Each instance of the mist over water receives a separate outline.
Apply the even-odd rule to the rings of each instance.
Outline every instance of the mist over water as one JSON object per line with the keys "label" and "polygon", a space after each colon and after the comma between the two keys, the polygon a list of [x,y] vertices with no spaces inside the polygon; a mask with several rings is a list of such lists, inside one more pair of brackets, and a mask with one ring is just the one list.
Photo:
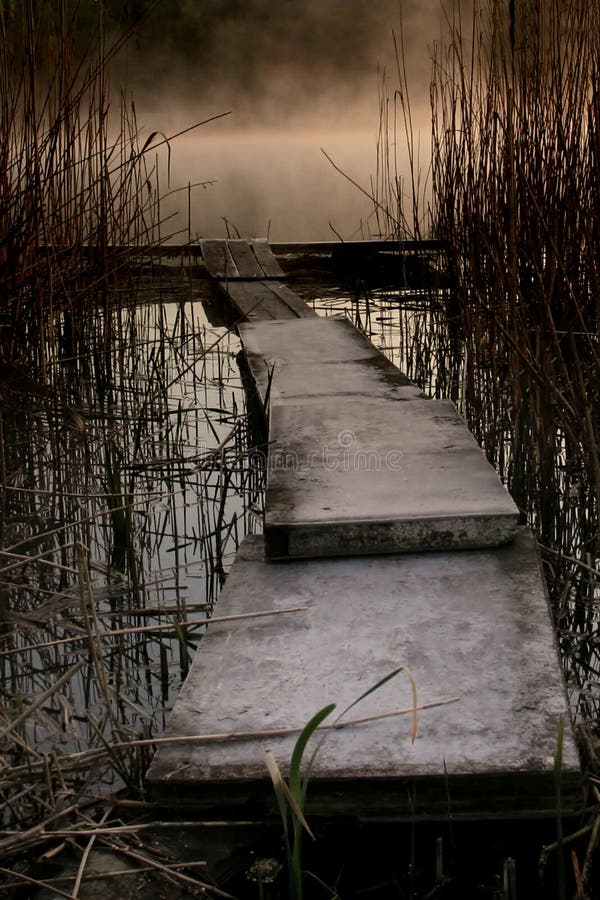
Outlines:
{"label": "mist over water", "polygon": [[[321,152],[322,146],[344,172],[367,189],[376,171],[380,82],[385,68],[391,95],[397,86],[393,31],[399,42],[401,27],[397,0],[381,0],[373,5],[362,0],[289,0],[275,5],[269,0],[249,0],[245,3],[210,1],[195,6],[180,3],[178,20],[165,22],[165,39],[157,40],[160,10],[139,31],[136,46],[128,52],[126,79],[135,96],[139,124],[147,131],[175,132],[195,122],[229,111],[232,115],[208,124],[174,142],[171,157],[171,188],[207,181],[213,184],[191,189],[191,238],[199,236],[269,236],[272,241],[301,241],[357,239],[378,234],[372,202],[333,168]],[[421,164],[426,170],[429,156],[429,86],[431,63],[428,49],[439,30],[439,1],[403,3],[403,29],[415,127],[422,145]],[[184,229],[173,241],[188,239],[188,192],[182,191],[164,200],[162,215],[177,213],[164,228],[166,234]],[[398,175],[408,177],[406,152],[400,141],[397,149]]]}
{"label": "mist over water", "polygon": [[[215,184],[192,191],[191,232],[204,236],[236,236],[236,230],[243,236],[267,236],[274,241],[334,240],[337,233],[348,239],[366,236],[376,228],[372,215],[372,205],[366,197],[333,169],[320,150],[321,142],[348,173],[361,179],[366,169],[372,166],[374,147],[371,133],[358,131],[327,133],[324,128],[318,131],[293,130],[288,132],[269,129],[231,131],[223,135],[206,133],[182,140],[174,153],[174,181],[215,179]],[[187,217],[187,195],[181,192],[168,203],[168,209],[178,209]]]}

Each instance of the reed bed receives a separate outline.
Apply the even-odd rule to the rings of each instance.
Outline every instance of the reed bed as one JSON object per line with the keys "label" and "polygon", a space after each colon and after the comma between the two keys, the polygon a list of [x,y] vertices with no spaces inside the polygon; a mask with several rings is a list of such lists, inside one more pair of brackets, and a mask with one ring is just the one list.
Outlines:
{"label": "reed bed", "polygon": [[152,168],[146,166],[147,147],[142,146],[135,118],[135,108],[122,93],[117,99],[118,113],[112,112],[115,99],[110,90],[109,64],[127,37],[108,45],[101,4],[97,5],[97,25],[83,51],[78,20],[81,5],[64,1],[57,3],[1,4],[0,8],[0,276],[2,302],[0,306],[0,359],[4,367],[23,367],[41,391],[52,383],[54,361],[61,356],[77,356],[80,350],[79,322],[94,308],[104,310],[108,326],[108,307],[116,287],[116,276],[123,265],[122,248],[160,239],[157,188]]}
{"label": "reed bed", "polygon": [[[0,669],[0,892],[33,891],[40,877],[33,860],[49,865],[66,847],[80,864],[75,876],[52,887],[56,895],[75,896],[87,875],[87,861],[93,842],[119,853],[123,866],[150,867],[160,878],[189,890],[207,890],[193,866],[184,872],[143,842],[136,828],[120,832],[121,818],[113,805],[120,794],[140,797],[154,737],[162,732],[166,715],[205,628],[238,541],[260,522],[261,471],[249,463],[245,406],[236,360],[240,342],[229,329],[209,326],[201,302],[203,283],[182,266],[165,268],[154,249],[173,236],[161,214],[160,170],[168,167],[170,140],[138,132],[133,103],[110,89],[110,63],[128,36],[111,41],[104,20],[104,4],[39,2],[0,5]],[[160,144],[168,159],[155,158]]]}
{"label": "reed bed", "polygon": [[446,5],[446,35],[435,53],[433,79],[432,215],[434,234],[448,242],[453,291],[448,307],[462,344],[460,400],[467,419],[487,454],[503,474],[514,497],[538,535],[576,714],[580,720],[595,723],[600,709],[598,657],[596,647],[598,615],[600,469],[598,307],[600,116],[598,81],[600,17],[594,5],[576,0],[507,4],[486,0],[475,5],[471,19],[464,21],[459,3]]}
{"label": "reed bed", "polygon": [[[470,6],[451,0],[444,1],[441,38],[434,46],[431,88],[432,144],[427,177],[422,176],[410,110],[410,97],[401,39],[396,41],[395,91],[389,76],[383,76],[377,174],[372,184],[375,216],[382,234],[400,238],[427,234],[447,244],[437,270],[442,276],[427,297],[416,298],[414,292],[388,291],[389,307],[403,310],[393,326],[401,332],[398,363],[432,393],[455,399],[492,463],[498,468],[524,515],[537,532],[577,719],[595,725],[600,707],[597,632],[598,617],[600,465],[598,307],[600,116],[598,84],[600,17],[594,5],[580,0],[517,2],[478,0]],[[409,144],[409,176],[403,181],[398,173],[396,149],[402,140]]]}
{"label": "reed bed", "polygon": [[[596,5],[579,0],[505,0],[476,0],[471,4],[442,2],[443,18],[440,40],[434,45],[431,87],[432,141],[430,160],[418,159],[401,38],[397,42],[395,81],[383,75],[377,171],[370,186],[378,235],[396,238],[431,236],[447,244],[429,292],[402,288],[374,291],[362,284],[353,299],[328,300],[324,308],[343,310],[412,378],[432,396],[452,397],[537,535],[577,733],[588,778],[590,815],[566,842],[565,866],[576,896],[595,896],[591,878],[600,832],[597,810],[600,769],[600,661],[598,642],[600,615],[600,456],[598,306],[600,127],[599,68],[600,16]],[[408,144],[408,170],[401,173],[396,154],[401,141]],[[547,849],[562,858],[562,838]],[[564,881],[547,890],[566,897]],[[540,872],[545,871],[548,853],[540,857]],[[425,161],[428,175],[418,174]]]}
{"label": "reed bed", "polygon": [[[2,688],[0,711],[0,806],[4,831],[0,835],[0,852],[5,860],[48,844],[47,831],[59,813],[62,826],[78,831],[86,813],[90,822],[105,808],[92,805],[124,790],[139,797],[154,737],[161,734],[167,714],[201,637],[240,538],[260,523],[261,475],[249,462],[243,394],[235,357],[240,345],[230,331],[208,327],[199,302],[184,294],[175,300],[172,279],[166,288],[168,302],[159,302],[155,278],[149,303],[118,311],[120,337],[111,344],[111,369],[121,374],[100,390],[92,378],[81,397],[81,379],[73,379],[72,362],[60,369],[64,380],[52,401],[18,391],[3,399],[3,548],[0,554],[0,677]],[[103,348],[102,331],[78,364],[88,367]]]}

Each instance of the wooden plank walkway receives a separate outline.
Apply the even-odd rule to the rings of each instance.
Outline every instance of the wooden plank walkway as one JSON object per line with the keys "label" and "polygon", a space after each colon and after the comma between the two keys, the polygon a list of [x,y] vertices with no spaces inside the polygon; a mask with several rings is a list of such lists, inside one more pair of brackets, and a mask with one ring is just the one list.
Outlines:
{"label": "wooden plank walkway", "polygon": [[238,314],[242,317],[251,321],[294,319],[302,317],[316,317],[316,313],[295,294],[284,285],[277,282],[254,281],[245,281],[219,282],[220,289],[226,295]]}
{"label": "wooden plank walkway", "polygon": [[226,240],[208,239],[200,242],[201,250],[205,265],[210,275],[217,280],[223,280],[280,278],[284,277],[284,273],[266,241],[262,240]]}
{"label": "wooden plank walkway", "polygon": [[284,284],[279,282],[284,273],[266,241],[262,240],[247,241],[241,240],[203,240],[201,246],[204,263],[209,273],[216,281],[220,290],[229,300],[240,317],[253,321],[291,319],[316,316],[312,309]]}
{"label": "wooden plank walkway", "polygon": [[[232,285],[246,286],[244,255],[236,255],[237,277],[225,287],[234,304],[255,302],[262,318],[239,327],[250,367],[264,399],[267,379],[272,376],[265,536],[245,540],[218,602],[218,615],[247,617],[209,625],[166,730],[178,743],[160,746],[147,776],[156,800],[191,804],[216,817],[277,816],[277,806],[264,763],[265,750],[272,751],[285,774],[298,732],[317,711],[332,702],[342,710],[397,667],[409,667],[418,695],[418,735],[412,740],[410,680],[400,675],[366,698],[352,714],[369,721],[325,733],[314,762],[307,802],[308,814],[361,817],[369,820],[447,818],[467,818],[556,816],[554,760],[560,719],[564,720],[562,807],[567,812],[581,807],[580,770],[559,659],[533,535],[516,526],[517,510],[449,402],[428,400],[347,322],[306,317],[301,306],[273,303],[262,293],[263,279],[252,280],[254,294],[236,300]],[[287,557],[285,564],[267,557]]]}

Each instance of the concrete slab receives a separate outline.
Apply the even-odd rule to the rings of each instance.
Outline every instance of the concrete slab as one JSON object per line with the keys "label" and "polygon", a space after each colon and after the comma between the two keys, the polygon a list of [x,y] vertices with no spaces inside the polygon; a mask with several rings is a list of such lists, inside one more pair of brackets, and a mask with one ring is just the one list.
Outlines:
{"label": "concrete slab", "polygon": [[333,397],[307,403],[277,402],[270,406],[269,451],[264,527],[267,554],[270,558],[307,557],[472,548],[499,545],[512,538],[518,526],[518,510],[450,401],[420,400],[409,401],[370,400],[360,405],[355,398]]}
{"label": "concrete slab", "polygon": [[519,511],[450,401],[429,400],[364,337],[343,318],[243,324],[240,329],[248,361],[263,400],[271,377],[268,470],[265,521],[266,552],[269,558],[312,557],[493,546],[509,541],[518,526]]}
{"label": "concrete slab", "polygon": [[358,331],[345,318],[326,318],[317,317],[264,323],[242,323],[239,328],[246,356],[261,398],[264,402],[270,373],[273,374],[270,392],[270,400],[300,398],[306,401],[325,396],[388,397],[404,399],[423,398],[422,392]]}
{"label": "concrete slab", "polygon": [[298,322],[285,321],[261,324],[244,323],[240,327],[240,332],[247,351],[277,364],[289,366],[293,365],[309,366],[371,359],[381,354],[374,345],[345,318],[337,317],[317,317]]}
{"label": "concrete slab", "polygon": [[[214,743],[187,741],[186,736],[302,727],[317,710],[334,701],[339,712],[397,666],[408,666],[416,683],[420,706],[455,700],[420,711],[418,739],[411,743],[411,716],[397,716],[327,732],[315,760],[308,796],[308,811],[327,815],[355,815],[370,819],[414,817],[475,817],[555,814],[553,772],[559,717],[566,723],[563,751],[563,809],[574,809],[581,802],[579,766],[556,648],[533,539],[529,531],[521,531],[510,545],[495,550],[265,563],[260,537],[245,540],[218,603],[219,616],[306,605],[300,613],[210,625],[170,719],[167,732],[184,742],[159,747],[147,776],[157,799],[218,809],[221,816],[275,814],[275,804],[263,760],[268,748],[286,772],[296,736],[269,736]],[[351,710],[354,718],[412,707],[411,683],[402,673]]]}

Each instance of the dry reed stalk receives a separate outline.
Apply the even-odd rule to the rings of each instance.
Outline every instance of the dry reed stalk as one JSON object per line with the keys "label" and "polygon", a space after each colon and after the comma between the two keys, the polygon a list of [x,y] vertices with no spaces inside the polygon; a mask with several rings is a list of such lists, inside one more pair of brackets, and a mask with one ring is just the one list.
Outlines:
{"label": "dry reed stalk", "polygon": [[[461,406],[488,456],[499,468],[549,553],[548,572],[558,623],[565,632],[575,629],[585,641],[593,622],[583,611],[600,557],[600,539],[595,526],[600,508],[600,421],[596,412],[600,396],[598,318],[600,223],[597,182],[600,165],[600,131],[597,46],[600,38],[600,21],[594,6],[579,0],[514,4],[510,18],[505,5],[493,0],[483,0],[468,22],[458,3],[447,2],[444,36],[435,53],[432,89],[433,139],[432,161],[434,234],[449,243],[454,295],[451,302],[463,347]],[[589,651],[572,673],[583,687],[597,666]]]}
{"label": "dry reed stalk", "polygon": [[[283,615],[305,611],[311,608],[304,606],[278,609],[274,610],[264,610],[248,613],[224,616],[215,616],[202,619],[196,619],[192,622],[181,622],[176,624],[188,631],[204,627],[209,624],[224,623],[271,616]],[[174,632],[175,626],[172,621],[171,623],[115,629],[105,631],[95,630],[92,640],[111,639],[127,636],[156,633],[163,631]],[[0,650],[0,657],[6,657],[35,651],[67,645],[77,642],[84,641],[90,645],[92,632],[47,642],[33,643],[27,648],[13,648],[9,650]],[[111,614],[112,615],[132,615],[129,610],[127,613]],[[164,610],[159,610],[162,615]]]}
{"label": "dry reed stalk", "polygon": [[[432,85],[432,235],[447,242],[450,291],[445,302],[456,340],[449,362],[456,390],[450,390],[490,460],[496,465],[539,539],[568,678],[578,719],[597,723],[600,715],[600,663],[595,636],[599,621],[600,513],[600,351],[598,342],[600,281],[600,207],[598,184],[600,169],[600,57],[600,20],[596,6],[583,0],[510,2],[483,0],[468,11],[458,0],[446,0],[441,40],[434,50]],[[433,369],[444,372],[448,359],[447,328],[432,338]],[[576,861],[579,892],[590,873]],[[401,95],[405,79],[401,68],[396,75]],[[390,122],[387,109],[382,115],[384,131]],[[431,365],[419,382],[431,377]],[[593,765],[597,767],[597,751],[592,750]],[[397,206],[388,200],[393,215]]]}
{"label": "dry reed stalk", "polygon": [[[41,889],[46,889],[53,892],[58,896],[67,898],[67,900],[73,900],[73,893],[68,893],[64,892],[50,882],[30,877],[23,873],[0,867],[0,873],[9,879],[9,884],[5,883],[1,886],[6,890],[16,889],[22,884],[30,885],[37,891]],[[10,880],[14,882],[14,887],[10,884]]]}
{"label": "dry reed stalk", "polygon": [[[227,489],[245,491],[237,412],[226,434],[219,429],[218,448],[188,459],[184,378],[200,393],[199,369],[218,365],[221,380],[229,330],[212,341],[194,319],[194,304],[182,305],[174,326],[159,303],[160,325],[134,304],[141,298],[149,304],[156,299],[156,286],[141,270],[146,245],[161,245],[158,167],[146,162],[162,145],[170,153],[173,136],[141,139],[133,109],[122,95],[115,101],[119,120],[114,130],[107,66],[123,41],[108,45],[100,25],[93,53],[78,52],[74,2],[16,4],[16,23],[0,8],[0,326],[0,377],[3,381],[0,458],[2,485],[0,604],[1,676],[9,710],[1,725],[7,749],[2,765],[0,803],[5,821],[23,830],[3,848],[12,855],[44,843],[44,832],[67,797],[72,817],[112,778],[139,785],[145,743],[127,754],[124,767],[104,734],[147,738],[160,727],[171,673],[171,642],[163,638],[175,625],[139,626],[139,616],[164,616],[163,607],[176,610],[182,657],[188,653],[183,632],[188,626],[190,608],[181,581],[192,556],[180,551],[190,535],[189,510],[198,515],[198,548],[222,545],[235,536],[212,476],[227,466]],[[169,528],[176,533],[182,517],[186,536],[175,540],[178,567],[153,574],[153,583],[145,586],[139,560],[158,555]],[[83,772],[70,769],[65,750],[96,747],[99,764]],[[98,622],[108,617],[133,620],[131,627],[103,630]],[[125,572],[103,563],[118,544]],[[155,697],[155,662],[160,657],[163,697]],[[215,581],[208,572],[205,609],[212,608]],[[153,504],[169,506],[175,521],[152,511]],[[24,391],[19,408],[12,409],[13,386]],[[219,511],[213,522],[202,492]],[[73,666],[72,640],[83,644]],[[152,459],[161,461],[162,471],[151,473]],[[40,763],[35,773],[28,767],[31,759]]]}
{"label": "dry reed stalk", "polygon": [[144,854],[138,852],[128,847],[121,846],[106,840],[102,840],[104,844],[114,850],[141,863],[143,865],[147,865],[162,876],[170,883],[176,885],[188,885],[200,890],[204,893],[210,893],[228,900],[237,900],[233,896],[213,885],[209,883],[200,881],[187,875],[175,868],[159,862]]}
{"label": "dry reed stalk", "polygon": [[25,722],[27,718],[37,710],[65,684],[71,681],[73,677],[85,664],[85,660],[80,660],[53,683],[48,690],[38,696],[34,702],[22,713],[11,720],[10,723],[0,730],[0,740],[4,740]]}
{"label": "dry reed stalk", "polygon": [[[82,854],[72,889],[72,896],[77,898],[79,891],[89,857],[94,845],[97,835],[95,834],[91,834]],[[110,814],[110,809],[107,809],[99,821],[101,826],[108,817]]]}
{"label": "dry reed stalk", "polygon": [[[576,719],[598,731],[600,711],[600,658],[597,647],[600,576],[600,348],[597,335],[600,322],[600,197],[597,186],[600,173],[600,19],[596,5],[582,0],[511,2],[484,0],[468,9],[457,0],[446,0],[440,43],[435,46],[431,90],[432,128],[432,236],[447,242],[448,291],[442,295],[448,321],[424,334],[416,321],[402,323],[402,357],[410,360],[412,377],[427,389],[454,398],[488,456],[497,467],[538,538]],[[381,187],[392,217],[396,215],[393,167],[390,163],[380,168],[390,183]],[[382,131],[394,130],[389,101],[382,113]],[[597,742],[586,742],[593,771],[599,766]],[[597,840],[596,818],[581,831]],[[591,875],[585,862],[579,875],[583,885]],[[403,69],[397,73],[398,95],[403,94]]]}
{"label": "dry reed stalk", "polygon": [[[132,875],[137,875],[146,874],[156,870],[151,866],[139,866],[135,868],[118,869],[109,872],[84,874],[82,878],[82,883],[97,881],[107,881]],[[190,861],[186,862],[176,862],[164,863],[164,867],[167,872],[172,870],[187,869],[192,870],[200,868],[205,868],[207,864],[205,861]],[[43,885],[50,887],[65,882],[73,881],[70,876],[56,876],[44,880]],[[68,896],[72,898],[74,890]]]}
{"label": "dry reed stalk", "polygon": [[[91,765],[109,754],[147,746],[153,747],[166,744],[189,743],[222,743],[231,741],[260,739],[293,735],[299,733],[303,726],[276,729],[256,730],[252,731],[158,737],[144,740],[132,740],[112,743],[110,747],[93,749],[65,755],[61,758],[62,771],[69,771],[74,768]],[[459,702],[459,696],[409,707],[363,717],[350,719],[330,725],[323,725],[319,730],[340,730],[358,725],[366,724],[392,717],[399,717],[433,709]],[[0,783],[0,789],[10,783],[7,779],[9,775],[15,780],[28,772],[34,774],[42,768],[35,763],[25,767],[14,767],[12,771],[5,776],[4,782]]]}

